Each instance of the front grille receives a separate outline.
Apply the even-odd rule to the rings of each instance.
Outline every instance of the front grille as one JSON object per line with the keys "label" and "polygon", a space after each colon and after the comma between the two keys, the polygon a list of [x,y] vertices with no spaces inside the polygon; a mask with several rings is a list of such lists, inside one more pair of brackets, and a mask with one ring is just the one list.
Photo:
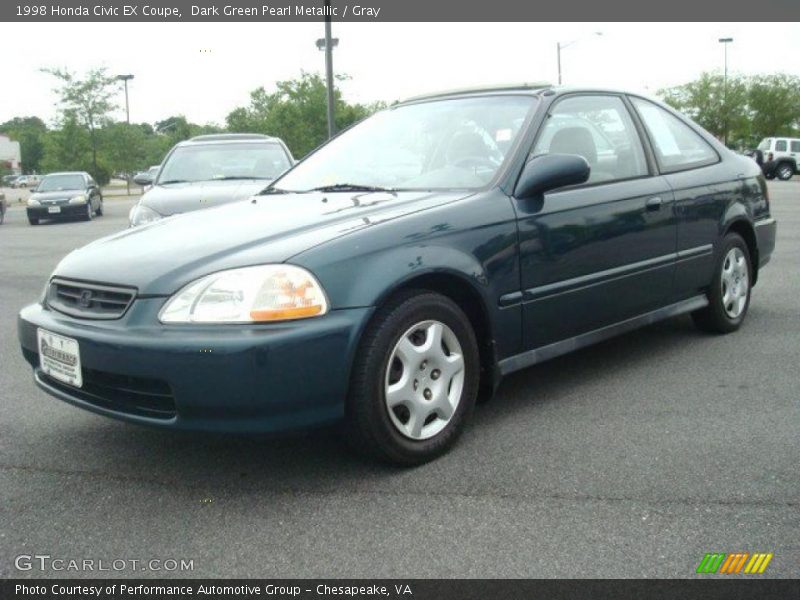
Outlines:
{"label": "front grille", "polygon": [[85,368],[82,370],[83,386],[78,388],[64,384],[37,369],[38,377],[46,384],[72,397],[77,398],[95,406],[122,413],[158,419],[171,419],[177,414],[172,390],[167,382],[161,380],[133,377]]}
{"label": "front grille", "polygon": [[54,278],[49,285],[47,297],[48,306],[60,312],[76,317],[90,319],[116,319],[122,317],[135,298],[136,292],[134,288],[119,287]]}

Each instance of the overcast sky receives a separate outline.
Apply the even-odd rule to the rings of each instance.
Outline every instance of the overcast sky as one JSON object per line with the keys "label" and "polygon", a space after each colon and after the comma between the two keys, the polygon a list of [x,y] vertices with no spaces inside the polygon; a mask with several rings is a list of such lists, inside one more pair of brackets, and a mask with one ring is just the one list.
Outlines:
{"label": "overcast sky", "polygon": [[[654,94],[658,88],[687,82],[706,70],[722,70],[723,48],[717,38],[734,37],[728,53],[729,73],[742,74],[782,71],[800,75],[800,24],[792,23],[674,23],[518,23],[514,24],[334,23],[333,32],[341,41],[334,53],[334,71],[352,76],[342,87],[346,100],[365,102],[380,100],[391,101],[426,92],[466,86],[509,82],[557,80],[556,43],[579,40],[561,52],[564,84],[614,87]],[[129,89],[132,122],[151,122],[182,113],[192,122],[223,124],[227,112],[248,102],[250,91],[262,85],[271,90],[277,80],[294,78],[302,71],[324,71],[324,56],[313,44],[323,33],[323,24],[289,23],[20,24],[0,23],[0,54],[3,58],[0,123],[15,116],[37,115],[49,121],[55,116],[52,76],[40,72],[41,67],[56,66],[78,71],[105,65],[111,73],[134,73]],[[120,91],[119,104],[124,108],[124,96]]]}

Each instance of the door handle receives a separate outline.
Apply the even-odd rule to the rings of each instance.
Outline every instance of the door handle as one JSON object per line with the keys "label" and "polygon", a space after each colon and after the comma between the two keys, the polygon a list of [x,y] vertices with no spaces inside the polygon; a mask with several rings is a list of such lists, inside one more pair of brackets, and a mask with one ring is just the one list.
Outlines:
{"label": "door handle", "polygon": [[659,197],[651,197],[646,202],[646,209],[649,211],[657,211],[661,209],[662,203],[662,199]]}

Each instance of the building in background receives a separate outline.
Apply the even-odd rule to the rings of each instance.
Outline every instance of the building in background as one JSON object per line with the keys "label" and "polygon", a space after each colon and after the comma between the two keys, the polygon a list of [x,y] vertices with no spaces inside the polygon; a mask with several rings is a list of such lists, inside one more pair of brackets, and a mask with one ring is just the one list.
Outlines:
{"label": "building in background", "polygon": [[21,151],[19,142],[11,140],[8,136],[0,134],[0,164],[4,163],[8,163],[11,169],[13,174],[21,174]]}

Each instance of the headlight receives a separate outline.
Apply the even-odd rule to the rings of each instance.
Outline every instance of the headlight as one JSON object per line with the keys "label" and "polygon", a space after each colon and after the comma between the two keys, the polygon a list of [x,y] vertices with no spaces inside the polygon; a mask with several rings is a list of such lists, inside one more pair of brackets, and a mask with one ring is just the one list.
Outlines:
{"label": "headlight", "polygon": [[159,320],[163,323],[244,323],[280,321],[320,316],[327,312],[328,306],[325,294],[313,275],[300,267],[288,265],[263,265],[223,271],[202,278],[186,286],[172,297],[159,313]]}
{"label": "headlight", "polygon": [[69,204],[74,205],[86,204],[86,199],[85,195],[80,194],[82,195],[77,195],[69,199]]}
{"label": "headlight", "polygon": [[40,202],[36,199],[31,197],[27,201],[27,206],[33,207],[40,206],[41,206]]}
{"label": "headlight", "polygon": [[138,203],[132,207],[129,213],[129,220],[131,228],[143,225],[162,219],[163,217],[154,210],[140,203]]}

